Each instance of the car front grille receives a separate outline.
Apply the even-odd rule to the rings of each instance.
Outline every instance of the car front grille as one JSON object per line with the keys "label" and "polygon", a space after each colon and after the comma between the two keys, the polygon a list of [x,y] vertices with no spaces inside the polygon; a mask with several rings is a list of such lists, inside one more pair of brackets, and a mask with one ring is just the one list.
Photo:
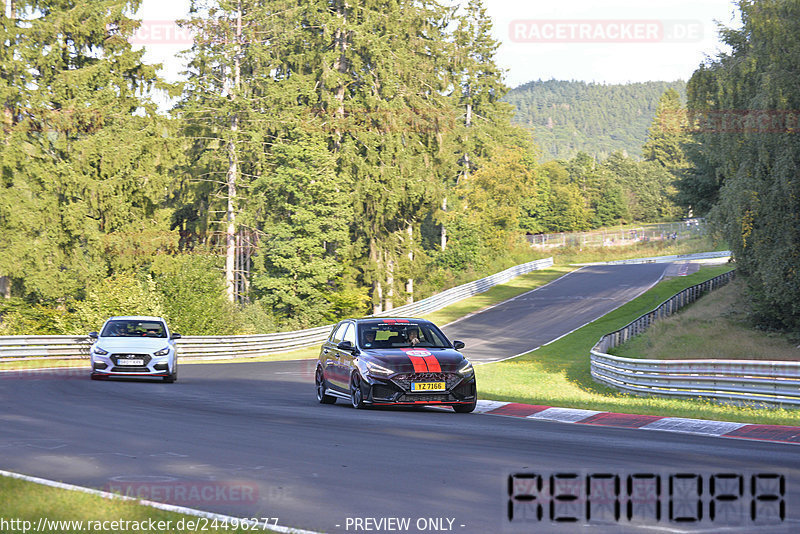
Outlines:
{"label": "car front grille", "polygon": [[404,394],[397,399],[397,402],[454,402],[458,399],[449,394]]}
{"label": "car front grille", "polygon": [[411,386],[412,382],[445,382],[446,389],[450,390],[460,381],[462,377],[456,373],[447,373],[443,372],[437,373],[432,373],[415,373],[398,375],[392,378],[392,381],[407,392],[411,390]]}
{"label": "car front grille", "polygon": [[147,367],[140,367],[124,366],[120,367],[116,366],[111,369],[111,372],[126,373],[149,373],[150,369]]}
{"label": "car front grille", "polygon": [[151,360],[151,356],[148,354],[136,354],[124,353],[117,354],[115,353],[110,356],[111,361],[113,362],[115,366],[122,368],[126,368],[129,366],[119,365],[119,360],[134,359],[138,359],[143,360],[143,365],[135,367],[136,368],[147,367]]}

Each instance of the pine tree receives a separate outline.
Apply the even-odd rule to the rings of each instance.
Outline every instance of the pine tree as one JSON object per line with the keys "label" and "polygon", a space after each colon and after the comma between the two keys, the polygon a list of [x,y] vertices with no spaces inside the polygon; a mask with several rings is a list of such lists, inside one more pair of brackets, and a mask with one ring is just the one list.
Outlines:
{"label": "pine tree", "polygon": [[133,51],[128,40],[140,23],[127,14],[138,7],[138,1],[107,0],[89,3],[65,0],[16,1],[10,18],[2,16],[4,43],[1,93],[4,100],[3,140],[0,146],[2,177],[0,183],[0,273],[12,276],[16,294],[61,301],[68,295],[81,297],[85,288],[114,272],[137,269],[149,262],[153,254],[170,250],[174,240],[167,230],[166,203],[170,195],[169,169],[173,157],[169,126],[155,112],[155,106],[141,95],[161,84],[154,67],[142,64],[142,51]]}
{"label": "pine tree", "polygon": [[[457,123],[454,152],[461,169],[455,177],[446,177],[444,182],[445,190],[442,207],[443,212],[447,211],[447,190],[456,186],[461,179],[468,180],[471,172],[475,172],[496,147],[509,148],[509,145],[525,146],[524,135],[509,125],[513,114],[513,107],[500,100],[509,92],[502,79],[504,71],[496,64],[495,55],[500,43],[492,37],[492,22],[481,0],[469,0],[463,11],[456,16],[457,25],[453,35],[455,46],[453,61],[453,76],[456,87],[453,97],[460,119]],[[441,241],[441,249],[446,250],[446,221],[448,217],[443,217]]]}
{"label": "pine tree", "polygon": [[[296,319],[303,324],[318,321],[325,310],[323,294],[335,290],[334,281],[342,274],[341,262],[335,260],[346,240],[341,233],[351,219],[350,199],[344,195],[349,186],[341,182],[325,145],[328,133],[319,90],[326,72],[322,66],[330,13],[324,4],[237,0],[232,2],[194,2],[192,19],[184,23],[201,35],[190,52],[190,74],[184,97],[176,111],[183,121],[191,147],[192,164],[186,171],[187,180],[183,190],[185,206],[174,215],[182,228],[195,227],[212,251],[225,250],[227,291],[230,300],[260,300],[282,317],[298,316],[302,299],[318,303],[308,309],[317,310]],[[251,271],[245,272],[235,261],[237,254],[235,241],[242,232],[259,241]]]}
{"label": "pine tree", "polygon": [[647,161],[654,161],[671,171],[678,171],[683,169],[688,165],[684,151],[684,146],[689,141],[686,111],[682,104],[679,93],[671,88],[664,93],[659,101],[655,116],[649,131],[648,141],[642,146],[643,158]]}
{"label": "pine tree", "polygon": [[262,295],[262,302],[280,316],[291,318],[291,323],[298,327],[306,327],[320,323],[330,316],[335,300],[332,296],[343,274],[342,259],[347,256],[348,226],[352,219],[351,203],[335,173],[335,161],[322,139],[275,143],[271,148],[264,173],[251,183],[251,207],[257,207],[251,216],[253,226],[260,230],[260,251],[256,258],[253,284],[256,295]]}
{"label": "pine tree", "polygon": [[396,281],[406,279],[406,293],[412,287],[413,272],[399,272],[402,266],[414,267],[404,259],[414,255],[418,225],[438,199],[437,167],[444,131],[453,120],[444,95],[447,86],[448,44],[445,39],[446,11],[434,2],[411,2],[397,0],[390,2],[361,1],[337,7],[331,27],[333,42],[322,47],[337,51],[322,68],[327,73],[320,83],[322,110],[334,124],[330,144],[337,161],[337,171],[353,184],[354,217],[353,240],[366,246],[366,260],[362,265],[364,281],[372,286],[373,311],[391,309],[402,292]]}

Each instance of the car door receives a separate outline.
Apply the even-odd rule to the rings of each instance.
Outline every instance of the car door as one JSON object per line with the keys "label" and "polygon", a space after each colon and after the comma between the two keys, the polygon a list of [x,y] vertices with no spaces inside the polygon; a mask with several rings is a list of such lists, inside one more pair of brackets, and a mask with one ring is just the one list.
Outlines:
{"label": "car door", "polygon": [[342,382],[338,376],[339,371],[338,364],[338,351],[336,348],[344,333],[347,323],[338,323],[332,330],[331,334],[322,347],[320,357],[321,364],[323,368],[326,380],[330,386],[340,390],[339,384]]}
{"label": "car door", "polygon": [[[339,350],[339,363],[342,376],[343,385],[349,392],[349,387],[350,377],[355,366],[354,363],[354,351],[348,350]],[[345,332],[342,340],[350,343],[352,347],[356,347],[356,324],[350,323],[348,328]]]}

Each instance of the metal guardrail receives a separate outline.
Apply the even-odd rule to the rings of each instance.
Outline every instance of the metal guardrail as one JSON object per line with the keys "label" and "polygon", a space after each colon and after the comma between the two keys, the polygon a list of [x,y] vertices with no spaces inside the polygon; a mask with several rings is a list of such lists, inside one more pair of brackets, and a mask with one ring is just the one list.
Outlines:
{"label": "metal guardrail", "polygon": [[653,263],[665,263],[695,261],[730,258],[731,251],[719,251],[713,252],[673,255],[651,257],[645,258],[641,258],[603,262],[586,263],[572,264],[579,266],[612,265],[623,265]]}
{"label": "metal guardrail", "polygon": [[640,242],[676,240],[704,235],[708,232],[705,221],[701,219],[693,219],[682,222],[652,224],[644,226],[624,228],[613,230],[606,229],[587,232],[570,232],[551,234],[542,234],[528,235],[527,239],[532,247],[547,248],[570,246],[610,246],[627,245]]}
{"label": "metal guardrail", "polygon": [[735,275],[735,270],[724,274],[680,292],[649,313],[645,314],[617,331],[604,335],[591,351],[591,373],[594,380],[622,391],[643,395],[653,395],[673,397],[704,397],[726,402],[800,405],[800,362],[740,360],[661,360],[626,358],[607,354],[608,350],[643,332],[656,321],[673,314],[706,293],[728,283]]}
{"label": "metal guardrail", "polygon": [[[222,336],[185,336],[177,341],[182,359],[227,359],[255,357],[321,344],[327,337],[333,325],[289,332],[254,335]],[[66,360],[87,358],[92,341],[87,336],[0,336],[0,362],[27,360]],[[507,282],[520,275],[553,266],[553,258],[548,258],[518,265],[485,278],[455,287],[414,303],[404,305],[381,313],[376,316],[402,316],[407,317],[420,316],[440,309],[464,299],[484,292],[494,286]]]}
{"label": "metal guardrail", "polygon": [[79,359],[88,358],[91,341],[87,336],[69,336],[48,335],[44,336],[0,336],[0,361],[11,361],[23,359],[31,360],[38,359]]}

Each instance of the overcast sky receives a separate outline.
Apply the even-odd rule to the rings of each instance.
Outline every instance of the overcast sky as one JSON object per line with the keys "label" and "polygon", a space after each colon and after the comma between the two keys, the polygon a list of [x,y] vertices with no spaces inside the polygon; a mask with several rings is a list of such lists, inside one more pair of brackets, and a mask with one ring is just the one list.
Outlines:
{"label": "overcast sky", "polygon": [[[498,63],[506,70],[506,84],[512,87],[537,79],[579,80],[612,83],[688,79],[700,63],[720,50],[716,21],[728,26],[737,24],[733,0],[534,0],[484,0],[488,11],[494,22],[494,37],[502,43],[497,54]],[[164,64],[163,76],[171,80],[177,80],[183,65],[175,54],[189,46],[181,36],[174,36],[163,22],[187,17],[189,0],[144,0],[137,16],[147,22],[140,39],[147,51],[145,58],[147,62]]]}

